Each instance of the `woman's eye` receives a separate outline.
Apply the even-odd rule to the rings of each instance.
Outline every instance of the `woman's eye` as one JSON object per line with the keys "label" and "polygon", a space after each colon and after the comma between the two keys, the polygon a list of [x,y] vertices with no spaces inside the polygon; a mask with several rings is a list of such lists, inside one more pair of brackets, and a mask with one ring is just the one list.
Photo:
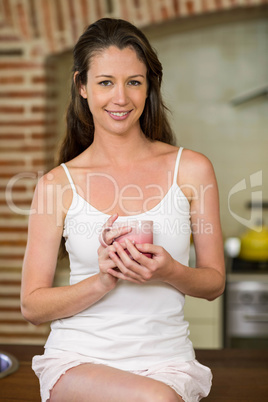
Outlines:
{"label": "woman's eye", "polygon": [[112,85],[112,82],[107,80],[105,81],[100,82],[100,85],[103,86],[108,86]]}
{"label": "woman's eye", "polygon": [[132,80],[128,83],[132,86],[136,86],[141,85],[140,81],[134,80]]}

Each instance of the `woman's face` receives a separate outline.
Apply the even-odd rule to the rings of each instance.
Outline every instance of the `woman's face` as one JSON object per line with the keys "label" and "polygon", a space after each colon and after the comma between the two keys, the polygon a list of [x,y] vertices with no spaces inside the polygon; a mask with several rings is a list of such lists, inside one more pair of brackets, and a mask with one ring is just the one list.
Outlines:
{"label": "woman's face", "polygon": [[87,78],[87,84],[81,86],[80,91],[81,96],[87,99],[90,110],[93,116],[95,128],[95,135],[99,132],[107,132],[120,135],[132,132],[133,129],[140,129],[139,119],[144,109],[147,93],[147,69],[144,63],[138,59],[136,52],[130,47],[121,50],[114,45],[93,56],[91,60]]}

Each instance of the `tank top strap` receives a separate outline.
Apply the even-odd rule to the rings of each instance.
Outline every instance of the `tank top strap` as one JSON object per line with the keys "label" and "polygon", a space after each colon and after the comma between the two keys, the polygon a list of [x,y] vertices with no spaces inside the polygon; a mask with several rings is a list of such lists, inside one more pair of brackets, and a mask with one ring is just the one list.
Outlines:
{"label": "tank top strap", "polygon": [[62,162],[61,166],[63,167],[67,177],[70,183],[72,189],[75,194],[76,192],[76,188],[74,184],[73,180],[67,167],[64,162],[63,164]]}
{"label": "tank top strap", "polygon": [[177,182],[177,178],[178,174],[179,166],[180,161],[182,152],[183,151],[183,147],[180,147],[178,151],[178,152],[175,165],[174,171],[173,184],[176,184]]}

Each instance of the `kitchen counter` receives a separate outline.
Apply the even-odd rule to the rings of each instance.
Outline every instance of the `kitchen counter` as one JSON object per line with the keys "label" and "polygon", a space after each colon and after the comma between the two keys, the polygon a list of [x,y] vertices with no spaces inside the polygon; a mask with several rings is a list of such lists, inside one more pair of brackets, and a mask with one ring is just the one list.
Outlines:
{"label": "kitchen counter", "polygon": [[[209,366],[212,370],[214,376],[212,389],[210,395],[204,400],[209,402],[253,402],[266,400],[268,392],[268,350],[261,350],[223,349],[221,350],[197,350],[196,353],[197,358],[201,363]],[[16,372],[7,377],[0,379],[0,402],[7,402],[24,401],[31,402],[40,402],[39,389],[39,382],[31,368],[31,359],[36,354],[42,354],[43,350],[42,346],[18,345],[0,345],[0,350],[14,355],[20,361],[20,367]]]}

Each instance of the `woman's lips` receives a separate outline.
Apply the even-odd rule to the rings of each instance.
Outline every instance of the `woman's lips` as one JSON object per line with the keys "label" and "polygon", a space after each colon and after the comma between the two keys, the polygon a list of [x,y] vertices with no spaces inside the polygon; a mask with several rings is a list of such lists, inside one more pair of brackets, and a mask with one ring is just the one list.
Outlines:
{"label": "woman's lips", "polygon": [[113,119],[118,120],[123,120],[127,118],[131,112],[131,110],[129,111],[115,112],[117,111],[110,111],[106,110],[106,111]]}

